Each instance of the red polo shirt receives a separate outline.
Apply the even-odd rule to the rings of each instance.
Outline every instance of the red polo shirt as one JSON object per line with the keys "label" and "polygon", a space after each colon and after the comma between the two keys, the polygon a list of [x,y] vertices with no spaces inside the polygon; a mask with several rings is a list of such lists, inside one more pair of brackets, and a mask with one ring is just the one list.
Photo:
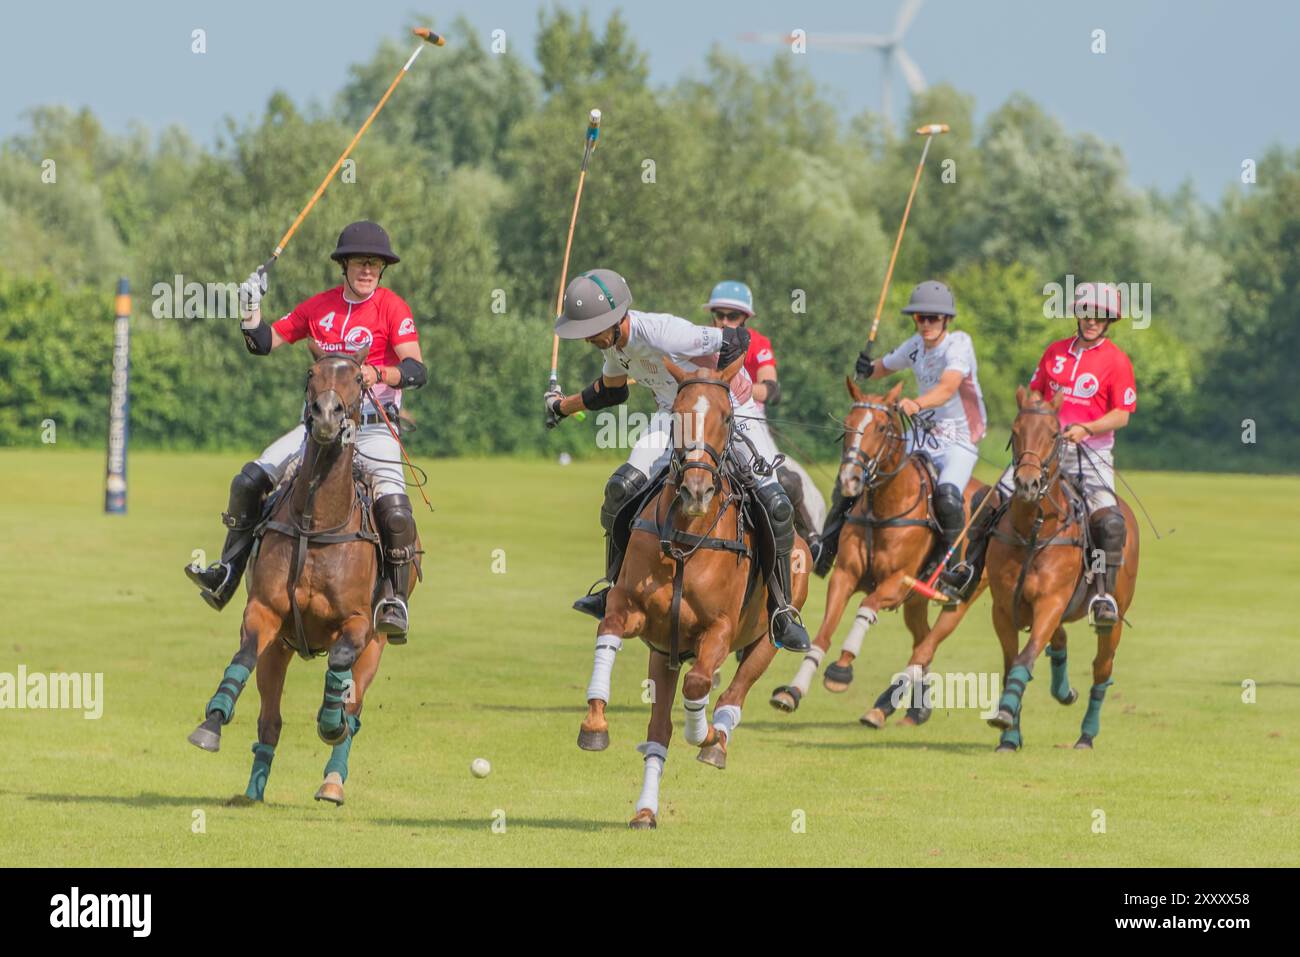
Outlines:
{"label": "red polo shirt", "polygon": [[[1030,388],[1050,402],[1058,391],[1065,395],[1059,414],[1062,427],[1094,421],[1115,408],[1135,412],[1137,395],[1133,367],[1127,355],[1109,338],[1103,338],[1091,346],[1081,349],[1076,335],[1049,345],[1030,382]],[[1113,430],[1088,437],[1084,443],[1095,449],[1108,449],[1115,443]]]}

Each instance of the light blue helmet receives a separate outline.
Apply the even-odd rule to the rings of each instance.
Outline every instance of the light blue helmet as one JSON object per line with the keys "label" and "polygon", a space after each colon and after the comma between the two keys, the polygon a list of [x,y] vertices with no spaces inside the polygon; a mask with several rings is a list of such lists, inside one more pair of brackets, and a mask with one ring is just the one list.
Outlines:
{"label": "light blue helmet", "polygon": [[754,313],[752,292],[748,286],[742,282],[731,280],[727,280],[718,283],[713,289],[709,301],[706,305],[707,309],[723,308],[739,310],[752,317]]}

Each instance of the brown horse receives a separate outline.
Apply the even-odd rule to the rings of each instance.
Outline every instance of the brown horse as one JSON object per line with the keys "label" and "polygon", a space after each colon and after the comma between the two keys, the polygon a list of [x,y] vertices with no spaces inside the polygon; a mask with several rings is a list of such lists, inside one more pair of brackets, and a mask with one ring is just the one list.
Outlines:
{"label": "brown horse", "polygon": [[[734,420],[728,384],[742,366],[743,358],[718,373],[704,368],[688,373],[664,360],[679,386],[673,410],[675,443],[666,486],[643,506],[633,527],[623,567],[608,597],[607,612],[598,626],[594,667],[588,691],[588,710],[577,741],[584,750],[604,750],[610,742],[605,712],[614,657],[625,638],[640,637],[649,647],[648,687],[652,709],[646,741],[637,748],[645,755],[644,785],[631,828],[656,828],[660,780],[672,731],[671,717],[680,660],[695,659],[682,681],[686,741],[700,748],[698,761],[725,768],[728,743],[740,721],[745,695],[775,657],[775,645],[761,638],[767,633],[767,588],[758,570],[757,535],[743,516],[743,484],[734,470]],[[705,716],[715,673],[732,650],[740,650],[739,670],[720,698],[710,727]],[[797,539],[792,557],[792,605],[800,608],[807,596],[807,544]]]}
{"label": "brown horse", "polygon": [[280,704],[287,666],[295,650],[305,659],[328,653],[324,698],[316,719],[319,737],[334,747],[315,799],[342,805],[352,737],[359,731],[364,694],[375,676],[387,638],[372,628],[372,603],[378,572],[377,536],[362,487],[353,479],[353,437],[360,425],[363,355],[330,355],[316,360],[307,379],[305,420],[308,442],[288,493],[280,498],[266,527],[249,580],[249,597],[241,625],[240,645],[205,711],[206,718],[188,739],[203,750],[218,751],[222,726],[229,723],[249,674],[255,669],[261,706],[252,772],[244,798],[261,801],[282,727]]}
{"label": "brown horse", "polygon": [[[1065,441],[1057,414],[1065,394],[1058,392],[1050,404],[1022,388],[1017,391],[1018,414],[1011,435],[1015,492],[1009,508],[994,528],[987,555],[987,573],[993,601],[993,622],[1003,651],[1005,686],[996,715],[988,722],[1003,731],[997,751],[1013,751],[1021,748],[1020,715],[1023,692],[1038,656],[1050,642],[1052,666],[1051,694],[1061,704],[1070,705],[1079,697],[1067,680],[1067,637],[1061,622],[1077,620],[1086,614],[1087,568],[1085,521],[1079,493],[1062,479],[1061,456]],[[1122,619],[1111,628],[1099,629],[1089,704],[1075,748],[1091,750],[1123,626],[1123,616],[1134,596],[1138,562],[1138,528],[1133,512],[1124,501],[1116,498],[1128,532],[1114,594]],[[1028,626],[1029,641],[1018,651],[1018,632]]]}
{"label": "brown horse", "polygon": [[[897,384],[884,397],[864,394],[850,378],[845,383],[853,403],[844,421],[843,452],[839,477],[841,492],[848,497],[860,496],[845,519],[837,559],[828,583],[825,616],[810,650],[791,684],[776,688],[770,700],[773,707],[787,713],[796,710],[827,650],[851,596],[858,591],[866,593],[838,660],[827,667],[822,684],[831,692],[844,693],[853,679],[852,664],[870,627],[876,623],[878,612],[903,607],[904,622],[913,636],[914,663],[927,635],[938,636],[929,646],[929,652],[956,627],[979,593],[941,616],[934,632],[930,630],[927,599],[911,591],[903,576],[918,577],[937,539],[937,522],[930,516],[933,480],[917,454],[907,454],[905,430],[898,404],[903,384]],[[873,727],[882,727],[887,714],[879,713],[879,703],[860,720]],[[929,717],[928,708],[910,707],[905,723],[920,724]],[[971,479],[963,493],[968,515],[972,496],[984,485]],[[880,701],[898,697],[892,685]]]}

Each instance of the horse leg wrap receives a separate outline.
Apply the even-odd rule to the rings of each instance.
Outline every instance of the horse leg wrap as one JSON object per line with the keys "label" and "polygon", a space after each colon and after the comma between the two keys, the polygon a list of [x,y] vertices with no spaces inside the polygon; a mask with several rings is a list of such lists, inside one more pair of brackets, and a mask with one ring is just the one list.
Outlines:
{"label": "horse leg wrap", "polygon": [[811,681],[821,664],[825,654],[824,650],[814,644],[801,662],[795,677],[792,682],[792,686],[798,688],[801,694],[807,694]]}
{"label": "horse leg wrap", "polygon": [[999,741],[1000,745],[1010,745],[1018,750],[1023,746],[1020,727],[1019,715],[1017,714],[1016,723],[1010,728],[1004,730],[1001,734]]}
{"label": "horse leg wrap", "polygon": [[906,679],[910,692],[907,697],[909,710],[918,709],[930,711],[932,695],[925,681],[925,669],[920,665],[909,665],[905,670]]}
{"label": "horse leg wrap", "polygon": [[863,607],[858,610],[849,633],[842,646],[842,651],[851,654],[855,657],[859,655],[862,644],[867,632],[877,621],[877,613],[869,607]]}
{"label": "horse leg wrap", "polygon": [[1059,650],[1049,647],[1046,652],[1051,662],[1051,683],[1050,690],[1053,697],[1059,701],[1066,701],[1070,695],[1070,688],[1067,665],[1067,649],[1063,648]]}
{"label": "horse leg wrap", "polygon": [[891,684],[877,699],[874,704],[874,708],[881,710],[887,717],[892,715],[907,697],[909,683],[906,674],[897,676]]}
{"label": "horse leg wrap", "polygon": [[263,801],[266,786],[275,752],[274,746],[260,743],[253,743],[252,750],[254,758],[249,781],[245,794],[247,798],[258,801]]}
{"label": "horse leg wrap", "polygon": [[1102,683],[1094,685],[1090,690],[1088,707],[1081,725],[1081,732],[1091,738],[1095,738],[1099,734],[1100,722],[1100,715],[1107,689],[1114,682],[1111,678]]}
{"label": "horse leg wrap", "polygon": [[236,702],[240,695],[251,672],[250,668],[243,664],[232,661],[226,668],[218,688],[205,710],[205,717],[215,711],[221,714],[223,726],[232,720]]}
{"label": "horse leg wrap", "polygon": [[342,743],[333,746],[331,755],[324,769],[324,777],[333,772],[339,774],[343,782],[346,782],[348,775],[348,760],[353,739],[359,732],[361,723],[359,717],[348,713],[345,718],[350,730],[350,734]]}
{"label": "horse leg wrap", "polygon": [[344,723],[344,705],[352,690],[353,678],[351,669],[339,670],[328,668],[326,673],[325,688],[322,704],[317,716],[318,728],[325,736],[332,737],[337,734]]}
{"label": "horse leg wrap", "polygon": [[597,636],[592,673],[586,695],[586,701],[598,700],[609,703],[612,670],[617,652],[622,648],[622,639],[618,636],[610,634]]}
{"label": "horse leg wrap", "polygon": [[659,742],[647,741],[637,746],[637,750],[645,756],[643,786],[636,805],[637,812],[647,809],[657,816],[660,785],[667,754],[667,747]]}
{"label": "horse leg wrap", "polygon": [[1024,691],[1028,682],[1032,680],[1032,675],[1029,669],[1022,665],[1014,665],[1006,679],[1006,684],[998,706],[1014,715],[1018,716]]}
{"label": "horse leg wrap", "polygon": [[734,734],[736,727],[741,723],[742,709],[735,705],[722,705],[715,708],[713,727],[719,732],[725,735],[729,744]]}
{"label": "horse leg wrap", "polygon": [[685,719],[684,736],[686,741],[690,744],[698,746],[706,740],[708,732],[708,726],[706,714],[709,698],[707,694],[702,699],[694,699],[684,698]]}

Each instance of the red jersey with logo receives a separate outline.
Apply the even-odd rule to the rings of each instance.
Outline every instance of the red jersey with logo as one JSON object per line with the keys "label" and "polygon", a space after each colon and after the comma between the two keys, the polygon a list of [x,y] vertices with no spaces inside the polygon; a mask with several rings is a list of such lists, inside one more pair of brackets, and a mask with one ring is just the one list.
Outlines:
{"label": "red jersey with logo", "polygon": [[[1065,395],[1059,414],[1062,426],[1091,422],[1116,409],[1132,412],[1136,409],[1136,388],[1133,367],[1127,355],[1111,340],[1104,338],[1094,345],[1082,349],[1076,335],[1054,343],[1047,348],[1030,382],[1030,388],[1049,401],[1060,391]],[[1084,443],[1095,449],[1109,449],[1114,443],[1114,432],[1110,431],[1086,438]]]}
{"label": "red jersey with logo", "polygon": [[[400,361],[394,349],[397,344],[419,340],[410,308],[400,296],[386,288],[379,287],[363,302],[353,302],[345,298],[341,285],[308,299],[273,324],[273,328],[285,341],[293,343],[310,335],[325,353],[355,353],[366,347],[371,347],[365,363],[375,366],[397,366]],[[392,402],[400,406],[401,390],[378,382],[371,390],[380,403]]]}
{"label": "red jersey with logo", "polygon": [[[758,369],[765,367],[776,368],[776,363],[771,342],[765,335],[755,329],[749,328],[750,341],[744,362],[744,367],[750,378],[751,382],[755,384],[759,382]],[[755,405],[762,411],[765,404],[755,399]]]}

